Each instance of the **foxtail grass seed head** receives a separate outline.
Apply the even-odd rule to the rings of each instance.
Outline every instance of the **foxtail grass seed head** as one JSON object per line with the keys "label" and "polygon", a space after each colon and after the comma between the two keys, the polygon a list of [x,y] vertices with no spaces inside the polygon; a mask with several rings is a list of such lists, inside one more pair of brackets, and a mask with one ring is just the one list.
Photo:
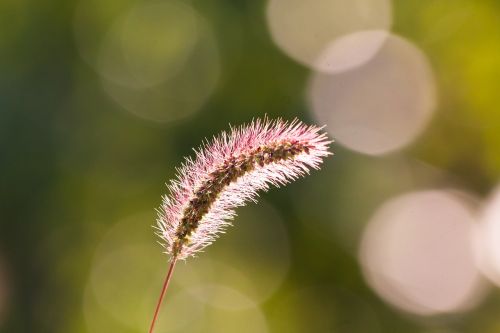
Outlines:
{"label": "foxtail grass seed head", "polygon": [[331,142],[320,127],[307,125],[296,119],[291,122],[287,122],[280,119],[272,120],[266,119],[253,121],[249,124],[234,128],[228,132],[223,132],[211,141],[207,141],[197,150],[195,159],[187,158],[182,166],[177,171],[177,176],[168,186],[170,194],[163,198],[163,203],[159,211],[156,228],[166,250],[172,257],[148,333],[153,333],[160,307],[168,286],[177,260],[189,257],[209,245],[230,225],[235,215],[235,208],[249,201],[256,201],[259,190],[267,190],[271,185],[280,186],[307,174],[313,169],[318,169],[324,158],[330,154],[328,147]]}
{"label": "foxtail grass seed head", "polygon": [[320,127],[305,124],[296,119],[291,122],[287,122],[280,119],[272,120],[266,118],[254,120],[250,124],[232,128],[227,132],[223,132],[211,141],[207,141],[197,150],[195,159],[187,158],[183,164],[177,171],[177,177],[168,186],[170,194],[164,197],[157,221],[157,231],[167,252],[175,260],[189,257],[208,246],[230,225],[235,215],[235,208],[249,201],[255,201],[260,190],[268,190],[271,184],[278,187],[309,173],[311,169],[318,169],[326,156],[331,155],[328,148],[331,141]]}

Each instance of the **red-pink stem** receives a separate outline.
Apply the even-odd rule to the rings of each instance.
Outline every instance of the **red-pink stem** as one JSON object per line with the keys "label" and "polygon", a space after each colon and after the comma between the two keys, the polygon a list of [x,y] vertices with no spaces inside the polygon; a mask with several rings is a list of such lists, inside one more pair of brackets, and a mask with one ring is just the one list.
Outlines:
{"label": "red-pink stem", "polygon": [[173,273],[177,258],[174,257],[171,262],[168,271],[167,275],[166,275],[162,290],[156,307],[153,319],[150,326],[149,333],[153,333],[154,328],[159,312],[162,302],[168,287],[171,277]]}

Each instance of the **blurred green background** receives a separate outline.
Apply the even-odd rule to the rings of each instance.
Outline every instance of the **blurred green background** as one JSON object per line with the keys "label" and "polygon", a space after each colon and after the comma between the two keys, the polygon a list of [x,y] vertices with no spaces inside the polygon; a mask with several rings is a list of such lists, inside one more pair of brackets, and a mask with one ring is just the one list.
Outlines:
{"label": "blurred green background", "polygon": [[[239,209],[235,226],[197,258],[179,264],[160,316],[157,332],[416,332],[421,333],[500,332],[500,293],[494,286],[499,280],[476,260],[477,244],[488,243],[485,237],[469,245],[467,232],[498,220],[499,203],[492,194],[500,175],[500,3],[496,0],[315,1],[129,0],[43,1],[7,0],[0,1],[0,215],[0,332],[146,332],[168,263],[152,230],[158,206],[176,167],[206,137],[264,114],[326,125],[338,142],[321,170],[282,189],[262,194],[259,203]],[[427,195],[431,189],[438,195],[435,207],[415,206],[411,218],[418,220],[451,222],[433,234],[432,224],[427,233],[407,232],[387,250],[379,241],[371,251],[369,235],[387,235],[375,228],[386,215],[373,216],[387,201],[404,194]],[[385,31],[380,42],[336,44],[336,52],[347,62],[359,56],[365,61],[334,71],[314,65],[315,47],[358,30]],[[352,120],[342,110],[355,110],[360,118],[353,131],[344,131]],[[456,251],[436,258],[425,250],[442,248]],[[373,130],[388,135],[389,145],[370,136]],[[488,254],[494,271],[500,255],[493,250]],[[379,278],[370,274],[372,267],[380,267]],[[396,122],[398,111],[410,113]],[[371,121],[362,124],[364,111]],[[436,239],[427,247],[426,239]]]}

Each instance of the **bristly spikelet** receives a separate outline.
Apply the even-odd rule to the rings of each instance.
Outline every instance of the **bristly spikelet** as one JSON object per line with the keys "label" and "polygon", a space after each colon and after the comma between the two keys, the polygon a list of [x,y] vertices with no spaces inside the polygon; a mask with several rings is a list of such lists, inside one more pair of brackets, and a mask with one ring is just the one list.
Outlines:
{"label": "bristly spikelet", "polygon": [[308,173],[310,169],[318,169],[324,158],[331,154],[327,149],[331,142],[318,126],[308,126],[296,119],[289,123],[282,120],[258,119],[249,124],[231,129],[229,133],[224,132],[197,150],[195,159],[188,158],[178,171],[177,178],[168,185],[170,194],[164,197],[157,221],[159,235],[162,239],[167,252],[175,259],[184,259],[212,243],[218,235],[228,226],[235,215],[235,208],[244,205],[248,200],[256,201],[258,190],[267,190],[270,184],[277,186],[283,185]]}

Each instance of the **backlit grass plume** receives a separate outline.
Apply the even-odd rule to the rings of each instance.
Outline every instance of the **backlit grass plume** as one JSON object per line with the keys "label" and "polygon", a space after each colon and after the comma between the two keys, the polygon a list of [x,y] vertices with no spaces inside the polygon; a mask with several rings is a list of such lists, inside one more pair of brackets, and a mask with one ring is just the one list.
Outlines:
{"label": "backlit grass plume", "polygon": [[267,190],[271,185],[280,186],[309,173],[310,169],[318,169],[324,158],[331,154],[327,149],[331,142],[320,127],[307,125],[296,119],[291,122],[280,120],[257,119],[249,124],[234,128],[205,143],[197,150],[195,159],[187,158],[183,165],[177,170],[177,177],[168,186],[170,194],[164,197],[157,221],[157,228],[166,250],[171,257],[170,267],[163,287],[150,330],[152,333],[162,300],[172,274],[176,261],[193,255],[212,243],[230,224],[235,215],[235,208],[249,201],[255,201],[260,190]]}

